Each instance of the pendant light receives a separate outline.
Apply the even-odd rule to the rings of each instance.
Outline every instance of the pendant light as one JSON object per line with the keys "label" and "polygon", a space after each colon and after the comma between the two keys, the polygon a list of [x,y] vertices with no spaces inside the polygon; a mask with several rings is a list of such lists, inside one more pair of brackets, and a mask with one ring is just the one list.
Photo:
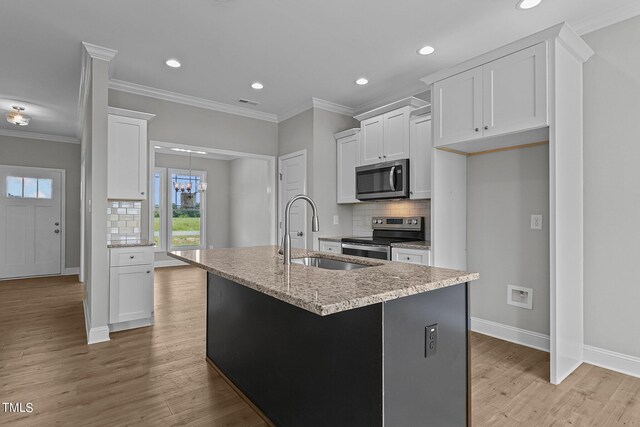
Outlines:
{"label": "pendant light", "polygon": [[191,194],[202,193],[206,192],[207,188],[207,182],[201,182],[194,188],[192,181],[193,177],[192,176],[192,152],[193,151],[189,150],[189,180],[186,184],[182,183],[174,182],[174,188],[175,192],[182,192],[182,193],[186,192]]}
{"label": "pendant light", "polygon": [[23,113],[26,108],[18,106],[13,106],[12,109],[14,109],[6,114],[7,121],[12,124],[19,126],[27,126],[31,118]]}

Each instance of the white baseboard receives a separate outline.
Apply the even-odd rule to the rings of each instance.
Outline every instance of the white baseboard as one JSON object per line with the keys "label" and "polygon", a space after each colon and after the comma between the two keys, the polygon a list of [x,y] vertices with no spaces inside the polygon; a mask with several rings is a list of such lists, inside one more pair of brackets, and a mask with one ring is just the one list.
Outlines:
{"label": "white baseboard", "polygon": [[109,334],[109,330],[108,326],[97,327],[95,328],[90,328],[90,324],[91,322],[89,314],[88,316],[89,311],[87,309],[87,300],[83,300],[83,305],[85,321],[85,325],[87,337],[87,342],[89,345],[98,343],[103,342],[110,341]]}
{"label": "white baseboard", "polygon": [[[550,337],[546,335],[482,319],[471,317],[471,330],[482,334],[487,335],[503,340],[548,352],[550,347]],[[640,358],[603,349],[587,345],[583,346],[583,362],[628,375],[640,378]]]}
{"label": "white baseboard", "polygon": [[471,316],[471,330],[482,334],[491,336],[500,339],[540,350],[550,352],[550,337],[546,335],[495,322],[477,318]]}
{"label": "white baseboard", "polygon": [[71,267],[69,268],[65,268],[62,274],[63,275],[79,275],[80,270],[79,267]]}
{"label": "white baseboard", "polygon": [[584,362],[607,369],[615,371],[632,376],[640,378],[640,358],[619,353],[587,345],[584,345],[583,356]]}
{"label": "white baseboard", "polygon": [[155,261],[154,264],[154,268],[170,267],[179,266],[185,266],[189,265],[189,264],[179,260],[175,259],[172,259],[168,260],[163,260]]}
{"label": "white baseboard", "polygon": [[108,328],[109,328],[110,332],[116,332],[124,330],[133,329],[143,327],[151,326],[153,323],[153,318],[145,318],[147,319],[142,319],[130,321],[120,322],[121,323],[110,324]]}

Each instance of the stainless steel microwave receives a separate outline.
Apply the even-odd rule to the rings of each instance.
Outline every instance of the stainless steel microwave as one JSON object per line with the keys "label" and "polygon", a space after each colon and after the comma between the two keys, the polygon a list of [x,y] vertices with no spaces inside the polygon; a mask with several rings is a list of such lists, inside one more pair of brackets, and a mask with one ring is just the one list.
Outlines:
{"label": "stainless steel microwave", "polygon": [[356,199],[363,200],[401,199],[409,197],[409,159],[394,161],[362,166],[356,168]]}

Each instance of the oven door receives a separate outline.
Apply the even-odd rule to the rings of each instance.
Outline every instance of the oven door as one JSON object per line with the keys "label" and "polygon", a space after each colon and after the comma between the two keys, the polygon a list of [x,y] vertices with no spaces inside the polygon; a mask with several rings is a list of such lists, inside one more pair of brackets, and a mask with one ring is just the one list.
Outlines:
{"label": "oven door", "polygon": [[391,259],[390,255],[390,251],[391,247],[383,245],[368,245],[360,244],[342,243],[342,254],[347,255],[351,255],[363,257],[387,260]]}
{"label": "oven door", "polygon": [[356,168],[356,198],[360,200],[396,199],[409,197],[409,163],[408,159],[398,161],[381,163],[373,165],[362,166]]}

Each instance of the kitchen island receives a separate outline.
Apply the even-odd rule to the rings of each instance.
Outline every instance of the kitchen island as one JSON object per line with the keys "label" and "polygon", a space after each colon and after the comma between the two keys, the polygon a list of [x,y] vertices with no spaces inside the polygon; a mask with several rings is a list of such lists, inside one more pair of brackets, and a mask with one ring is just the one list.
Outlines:
{"label": "kitchen island", "polygon": [[479,278],[475,273],[340,255],[294,250],[292,258],[314,256],[363,264],[368,267],[348,271],[332,270],[295,264],[284,266],[275,246],[172,252],[171,256],[207,270],[207,360],[220,372],[274,424],[280,426],[304,426],[327,425],[336,426],[469,425],[468,282]]}

